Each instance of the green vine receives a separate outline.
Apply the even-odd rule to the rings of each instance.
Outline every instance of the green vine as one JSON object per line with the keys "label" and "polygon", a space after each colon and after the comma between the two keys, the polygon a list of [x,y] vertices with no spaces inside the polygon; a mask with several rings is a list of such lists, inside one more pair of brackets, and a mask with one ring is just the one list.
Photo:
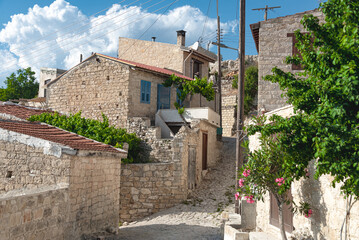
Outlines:
{"label": "green vine", "polygon": [[124,143],[128,143],[129,147],[128,152],[128,158],[123,160],[124,163],[140,162],[140,154],[142,151],[140,144],[141,140],[133,133],[127,133],[126,129],[120,129],[109,125],[108,119],[103,113],[102,116],[103,120],[101,121],[83,118],[81,116],[81,111],[75,114],[71,114],[68,116],[57,113],[43,113],[40,115],[35,115],[31,116],[28,120],[32,122],[37,121],[43,122],[48,124],[85,137],[113,146],[117,148],[122,148]]}
{"label": "green vine", "polygon": [[181,103],[175,102],[174,105],[181,116],[184,112],[184,108],[183,103],[189,94],[190,95],[199,94],[206,98],[209,102],[210,101],[214,100],[215,93],[213,88],[213,84],[212,82],[208,83],[206,78],[197,78],[197,77],[193,80],[187,80],[179,77],[173,74],[168,79],[164,81],[163,86],[168,87],[174,86],[174,87],[178,89],[178,91],[177,96]]}

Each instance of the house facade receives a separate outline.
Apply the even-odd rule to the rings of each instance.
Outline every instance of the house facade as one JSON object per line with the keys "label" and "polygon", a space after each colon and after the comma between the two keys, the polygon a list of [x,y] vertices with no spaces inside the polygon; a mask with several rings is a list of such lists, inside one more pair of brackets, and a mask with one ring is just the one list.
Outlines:
{"label": "house facade", "polygon": [[287,72],[297,73],[302,69],[298,66],[285,64],[286,57],[298,53],[294,45],[295,43],[294,31],[299,29],[303,31],[303,27],[300,22],[304,15],[312,14],[317,17],[322,21],[323,19],[323,14],[317,10],[313,10],[282,17],[280,17],[252,24],[250,26],[258,54],[258,110],[271,111],[287,105],[286,99],[281,96],[283,93],[280,89],[278,84],[269,82],[263,80],[264,76],[272,74],[271,71],[275,66]]}
{"label": "house facade", "polygon": [[68,71],[58,78],[48,84],[47,106],[53,110],[66,113],[75,113],[82,110],[82,117],[97,119],[102,119],[102,113],[108,116],[110,123],[118,127],[126,127],[127,120],[132,117],[148,117],[153,120],[158,109],[174,109],[174,102],[177,101],[177,93],[175,88],[166,88],[161,84],[172,74],[176,74],[191,81],[191,79],[182,75],[166,69],[151,66],[111,57],[100,54],[95,54],[90,57]]}
{"label": "house facade", "polygon": [[[258,67],[259,71],[258,90],[258,112],[265,112],[266,117],[275,114],[284,117],[289,117],[293,115],[293,108],[286,103],[286,99],[281,97],[283,93],[278,84],[268,82],[263,80],[264,76],[271,74],[272,68],[277,67],[287,72],[296,73],[302,71],[301,67],[296,65],[288,65],[284,63],[286,57],[299,53],[295,47],[295,39],[293,32],[298,29],[303,31],[303,27],[300,22],[304,15],[311,14],[319,18],[320,22],[325,19],[322,13],[317,9],[288,16],[271,19],[250,25],[258,53]],[[334,177],[327,175],[322,176],[318,179],[314,179],[315,167],[315,161],[314,159],[308,167],[309,171],[309,178],[298,180],[293,183],[290,190],[291,196],[296,203],[303,202],[308,202],[313,212],[311,217],[307,218],[299,214],[292,214],[288,207],[283,210],[285,231],[296,239],[306,236],[310,239],[326,239],[333,240],[340,239],[340,234],[343,222],[346,217],[346,209],[348,202],[340,193],[340,183],[334,189],[331,183]],[[256,204],[256,227],[257,231],[270,233],[279,239],[280,237],[278,209],[274,199],[268,194],[264,196],[264,201],[258,201]],[[359,234],[357,226],[359,225],[359,202],[352,207],[346,235],[351,239],[359,239]],[[250,146],[249,147],[252,152],[260,147],[260,141],[257,135],[249,137]]]}

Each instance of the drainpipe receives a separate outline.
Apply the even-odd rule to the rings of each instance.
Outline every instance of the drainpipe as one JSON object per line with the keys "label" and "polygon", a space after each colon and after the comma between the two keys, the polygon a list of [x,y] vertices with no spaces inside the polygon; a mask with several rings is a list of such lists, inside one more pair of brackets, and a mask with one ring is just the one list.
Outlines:
{"label": "drainpipe", "polygon": [[193,50],[190,50],[190,52],[191,52],[183,62],[183,75],[187,76],[186,75],[185,69],[186,70],[185,64],[189,57],[193,54]]}

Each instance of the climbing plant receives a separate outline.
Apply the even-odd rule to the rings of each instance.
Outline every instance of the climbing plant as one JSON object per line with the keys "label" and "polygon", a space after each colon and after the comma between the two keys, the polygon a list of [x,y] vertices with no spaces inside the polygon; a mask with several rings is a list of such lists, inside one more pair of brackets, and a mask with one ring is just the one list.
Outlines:
{"label": "climbing plant", "polygon": [[127,163],[136,162],[140,162],[140,155],[142,151],[140,144],[141,140],[133,133],[127,133],[126,129],[120,129],[109,125],[108,118],[102,113],[102,121],[95,120],[83,118],[81,116],[81,112],[67,116],[56,113],[43,113],[39,115],[33,115],[27,120],[32,121],[38,121],[43,122],[48,124],[85,137],[119,148],[122,148],[124,143],[128,143],[129,147],[128,152],[128,158],[123,160],[123,161]]}
{"label": "climbing plant", "polygon": [[188,95],[200,94],[204,97],[209,101],[215,100],[214,99],[215,93],[213,88],[213,84],[212,82],[208,82],[206,78],[197,78],[196,76],[194,80],[189,80],[181,78],[173,74],[169,77],[169,78],[164,81],[163,85],[166,87],[170,87],[172,86],[178,89],[177,94],[177,96],[179,100],[179,102],[175,102],[174,105],[178,111],[178,112],[181,116],[184,112],[184,108],[183,104]]}

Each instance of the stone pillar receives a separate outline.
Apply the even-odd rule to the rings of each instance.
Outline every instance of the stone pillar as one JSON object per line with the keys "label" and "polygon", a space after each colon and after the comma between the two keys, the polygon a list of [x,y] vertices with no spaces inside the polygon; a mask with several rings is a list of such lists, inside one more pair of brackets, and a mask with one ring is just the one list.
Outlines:
{"label": "stone pillar", "polygon": [[189,144],[188,147],[188,173],[187,175],[188,189],[193,189],[195,188],[196,176],[196,145],[194,144]]}
{"label": "stone pillar", "polygon": [[241,212],[241,229],[250,230],[254,230],[256,227],[256,203],[252,203],[252,204],[246,202],[246,200],[243,200],[242,199],[240,208]]}

